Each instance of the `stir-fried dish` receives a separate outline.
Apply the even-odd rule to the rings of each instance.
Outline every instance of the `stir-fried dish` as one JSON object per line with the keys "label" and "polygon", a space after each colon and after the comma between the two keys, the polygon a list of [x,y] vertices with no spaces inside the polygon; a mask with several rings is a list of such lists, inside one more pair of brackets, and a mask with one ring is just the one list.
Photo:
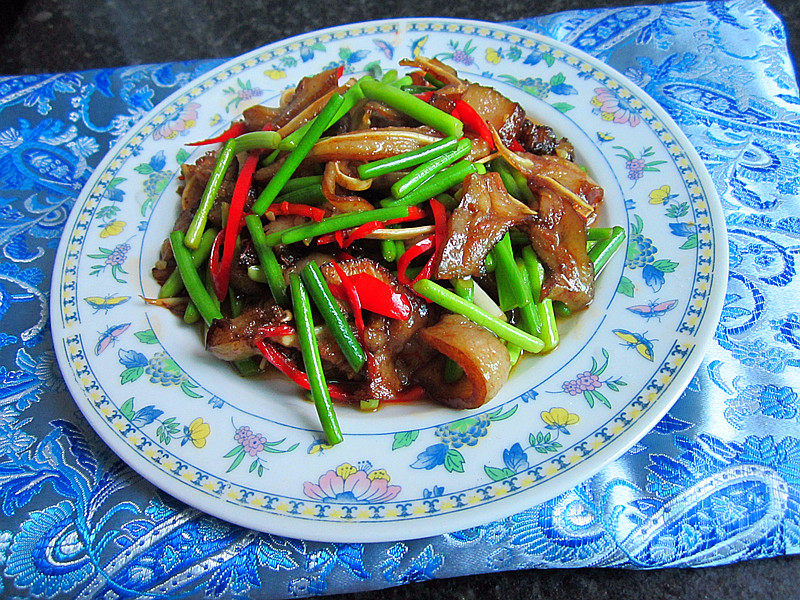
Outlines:
{"label": "stir-fried dish", "polygon": [[352,403],[364,410],[428,398],[454,408],[478,408],[498,393],[521,354],[549,352],[558,344],[557,320],[586,307],[593,299],[596,277],[625,238],[621,228],[592,228],[604,191],[575,161],[572,145],[547,126],[529,118],[521,106],[492,88],[468,82],[440,61],[420,57],[400,63],[412,69],[405,77],[390,70],[379,80],[369,75],[342,83],[341,67],[305,78],[283,96],[280,107],[252,106],[221,135],[192,145],[212,147],[193,164],[181,165],[180,213],[152,274],[162,287],[158,299],[148,300],[181,313],[186,323],[204,322],[206,350],[248,375],[273,366],[311,394],[330,444],[342,440],[332,402]]}

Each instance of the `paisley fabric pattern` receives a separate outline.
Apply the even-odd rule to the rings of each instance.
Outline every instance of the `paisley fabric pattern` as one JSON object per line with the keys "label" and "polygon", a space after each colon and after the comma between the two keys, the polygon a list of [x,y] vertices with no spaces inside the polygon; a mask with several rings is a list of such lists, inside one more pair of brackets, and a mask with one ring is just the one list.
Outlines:
{"label": "paisley fabric pattern", "polygon": [[[800,312],[796,307],[800,222],[797,199],[800,164],[800,99],[780,20],[759,0],[728,0],[564,13],[512,23],[566,42],[599,57],[626,74],[662,104],[689,136],[707,165],[722,197],[730,240],[730,279],[722,318],[704,364],[672,411],[639,444],[590,480],[558,498],[504,520],[434,538],[386,544],[326,544],[287,539],[245,530],[203,515],[164,496],[119,461],[94,435],[66,392],[54,358],[47,322],[47,294],[55,251],[67,214],[84,182],[109,146],[159,100],[220,61],[166,64],[68,74],[0,77],[0,366],[0,595],[58,598],[147,597],[274,598],[372,589],[440,577],[532,567],[618,566],[632,568],[711,565],[800,552]],[[606,90],[597,90],[597,107],[613,121],[633,125],[634,115]],[[666,303],[653,302],[631,318],[657,318]],[[676,220],[672,233],[691,240],[694,224]],[[670,190],[654,190],[650,202],[664,202]],[[566,415],[550,415],[554,427],[567,427]],[[160,134],[176,135],[183,125],[177,121]],[[203,432],[192,430],[194,444]]]}

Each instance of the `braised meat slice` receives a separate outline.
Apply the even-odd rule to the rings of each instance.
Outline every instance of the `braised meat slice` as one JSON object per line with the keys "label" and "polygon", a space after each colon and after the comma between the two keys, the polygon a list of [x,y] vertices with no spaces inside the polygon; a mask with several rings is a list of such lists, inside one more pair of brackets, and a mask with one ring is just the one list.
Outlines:
{"label": "braised meat slice", "polygon": [[472,174],[465,179],[463,197],[448,220],[447,235],[442,246],[436,277],[443,278],[478,276],[482,274],[485,258],[488,253],[510,228],[532,218],[534,212],[507,192],[498,173],[481,174]]}
{"label": "braised meat slice", "polygon": [[[432,359],[419,373],[419,377],[429,394],[438,401],[453,408],[470,409],[479,407],[496,395],[507,381],[511,366],[509,354],[505,345],[491,332],[460,315],[454,314],[445,314],[435,326],[424,328],[420,334],[421,340],[440,353],[438,361]],[[452,359],[464,370],[464,376],[455,383],[444,382],[442,357]]]}
{"label": "braised meat slice", "polygon": [[590,303],[594,294],[594,269],[586,248],[586,227],[584,219],[577,213],[570,202],[546,188],[535,188],[534,192],[537,197],[536,216],[522,227],[529,236],[533,249],[545,267],[546,276],[542,289],[542,296],[563,302],[572,310],[579,310]]}

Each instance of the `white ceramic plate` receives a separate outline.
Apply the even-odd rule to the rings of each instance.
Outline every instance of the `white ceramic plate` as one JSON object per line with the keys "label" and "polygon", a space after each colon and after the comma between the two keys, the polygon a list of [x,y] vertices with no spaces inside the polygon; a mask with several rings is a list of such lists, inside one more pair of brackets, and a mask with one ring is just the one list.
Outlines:
{"label": "white ceramic plate", "polygon": [[[169,97],[126,134],[110,152],[78,198],[60,244],[52,285],[52,327],[59,363],[74,399],[98,433],[120,457],[161,489],[202,510],[247,527],[300,538],[329,541],[383,541],[425,536],[461,529],[512,514],[550,498],[589,477],[641,437],[671,406],[695,372],[717,323],[727,276],[725,228],[719,201],[701,161],[677,126],[651,98],[615,71],[579,51],[527,32],[490,23],[419,18],[356,24],[308,34],[261,48],[218,67]],[[347,75],[387,69],[416,52],[441,59],[471,81],[493,86],[523,105],[532,116],[573,141],[580,161],[607,190],[600,225],[623,224],[629,235],[627,258],[620,252],[601,277],[593,305],[561,326],[562,344],[548,356],[525,359],[496,398],[479,410],[458,412],[429,404],[386,407],[371,415],[343,407],[337,412],[346,440],[332,449],[323,445],[313,409],[287,381],[245,380],[204,352],[200,334],[165,310],[146,305],[140,298],[158,294],[150,269],[177,213],[177,166],[203,153],[183,144],[219,133],[250,104],[277,105],[281,92],[304,76],[344,62]]]}

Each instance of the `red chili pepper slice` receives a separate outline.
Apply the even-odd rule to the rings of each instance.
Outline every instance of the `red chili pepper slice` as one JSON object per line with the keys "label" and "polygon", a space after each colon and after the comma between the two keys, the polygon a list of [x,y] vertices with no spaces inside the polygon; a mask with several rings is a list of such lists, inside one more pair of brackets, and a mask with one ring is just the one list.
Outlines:
{"label": "red chili pepper slice", "polygon": [[337,230],[334,234],[334,238],[341,249],[343,247],[344,241],[344,232],[341,230]]}
{"label": "red chili pepper slice", "polygon": [[447,231],[447,219],[446,210],[443,204],[434,198],[429,201],[434,217],[434,227],[435,245],[437,252],[441,249],[445,239]]}
{"label": "red chili pepper slice", "polygon": [[434,240],[434,236],[429,236],[421,240],[406,250],[400,258],[398,262],[398,280],[405,285],[410,287],[414,284],[407,276],[406,271],[411,262],[416,258],[434,249],[435,244]]}
{"label": "red chili pepper slice", "polygon": [[344,64],[343,64],[338,67],[335,74],[337,80],[342,77],[344,70]]}
{"label": "red chili pepper slice", "polygon": [[431,99],[434,92],[433,89],[432,91],[428,91],[417,94],[414,94],[416,97],[426,102],[430,102]]}
{"label": "red chili pepper slice", "polygon": [[[257,339],[253,342],[257,348],[268,361],[296,384],[306,390],[310,390],[310,384],[307,374],[299,369],[291,359],[286,356],[273,345]],[[338,400],[348,400],[348,394],[338,386],[332,384],[328,384],[328,388],[331,398]]]}
{"label": "red chili pepper slice", "polygon": [[493,150],[495,146],[493,138],[490,129],[483,119],[471,105],[461,99],[456,100],[455,107],[451,114],[455,117],[463,122],[465,126],[479,135]]}
{"label": "red chili pepper slice", "polygon": [[222,301],[227,294],[236,240],[242,227],[244,208],[251,182],[259,160],[259,154],[255,152],[248,156],[237,179],[232,196],[227,222],[224,232],[224,240],[222,258],[215,269],[211,270],[213,285],[218,298]]}
{"label": "red chili pepper slice", "polygon": [[399,218],[386,220],[384,223],[387,225],[395,224],[410,221],[417,220],[426,216],[426,211],[418,206],[410,206],[408,216]]}
{"label": "red chili pepper slice", "polygon": [[[332,262],[334,268],[341,281],[341,289],[343,289],[348,303],[353,313],[360,340],[364,344],[364,337],[365,325],[363,320],[361,300],[353,283],[338,263]],[[340,286],[330,286],[332,293],[336,294],[335,288]],[[341,299],[341,295],[336,297]]]}
{"label": "red chili pepper slice", "polygon": [[325,234],[320,236],[315,240],[318,245],[324,245],[328,244],[335,243],[335,237],[333,233],[329,234]]}
{"label": "red chili pepper slice", "polygon": [[343,248],[346,248],[356,241],[363,238],[378,229],[383,228],[384,223],[380,221],[372,221],[354,228],[344,239]]}
{"label": "red chili pepper slice", "polygon": [[308,205],[302,204],[289,203],[284,201],[280,203],[271,205],[268,210],[276,215],[294,215],[306,217],[318,222],[323,220],[325,216],[325,211],[319,208]]}
{"label": "red chili pepper slice", "polygon": [[221,257],[221,250],[223,243],[225,232],[224,230],[220,230],[217,234],[214,240],[209,257],[209,263],[208,267],[212,278],[212,284],[216,291],[216,285],[214,281],[216,276],[215,274],[219,272]]}
{"label": "red chili pepper slice", "polygon": [[397,393],[393,399],[381,400],[381,404],[405,403],[412,402],[417,402],[423,399],[426,394],[425,390],[419,385]]}
{"label": "red chili pepper slice", "polygon": [[411,315],[411,306],[407,296],[397,291],[390,285],[374,276],[364,273],[358,273],[350,276],[352,282],[356,289],[363,308],[381,315],[404,321],[409,319]]}
{"label": "red chili pepper slice", "polygon": [[515,152],[523,152],[526,150],[516,138],[514,139],[513,139],[509,145],[509,149]]}
{"label": "red chili pepper slice", "polygon": [[227,130],[218,136],[200,141],[185,144],[188,146],[197,146],[213,144],[227,141],[240,135],[247,132],[247,128],[244,122],[234,122]]}
{"label": "red chili pepper slice", "polygon": [[294,335],[296,332],[295,328],[289,325],[278,325],[276,326],[266,326],[260,327],[257,331],[258,334],[267,337],[280,337]]}

